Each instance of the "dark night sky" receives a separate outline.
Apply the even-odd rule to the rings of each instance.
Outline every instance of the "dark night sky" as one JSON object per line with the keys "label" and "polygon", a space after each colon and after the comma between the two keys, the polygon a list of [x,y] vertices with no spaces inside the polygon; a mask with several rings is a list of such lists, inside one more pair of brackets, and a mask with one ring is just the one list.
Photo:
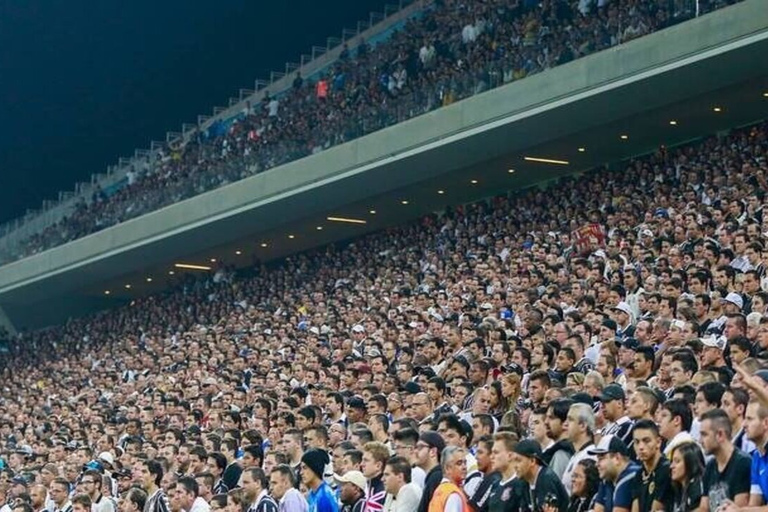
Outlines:
{"label": "dark night sky", "polygon": [[339,36],[343,27],[354,27],[359,19],[367,19],[370,11],[381,10],[385,0],[288,0],[269,2],[254,0],[102,0],[90,2],[66,0],[0,0],[0,223],[23,214],[27,208],[38,208],[42,200],[56,198],[60,190],[72,190],[76,181],[88,181],[92,173],[103,172],[121,156],[132,156],[134,149],[149,147],[149,140],[164,140],[166,131],[179,131],[182,122],[196,122],[197,114],[210,114],[214,105],[223,105],[242,88],[253,88],[254,79],[268,76],[270,70],[282,70],[286,61],[295,62],[314,45],[323,44],[327,36]]}

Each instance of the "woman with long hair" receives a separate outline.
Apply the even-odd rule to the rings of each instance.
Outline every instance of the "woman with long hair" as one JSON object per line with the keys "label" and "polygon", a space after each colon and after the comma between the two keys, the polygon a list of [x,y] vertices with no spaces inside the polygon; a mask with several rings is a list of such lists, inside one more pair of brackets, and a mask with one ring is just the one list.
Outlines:
{"label": "woman with long hair", "polygon": [[572,475],[572,480],[571,499],[569,505],[568,512],[585,512],[591,509],[592,502],[600,484],[600,478],[596,462],[590,459],[582,459],[574,468]]}
{"label": "woman with long hair", "polygon": [[497,380],[491,383],[488,388],[490,400],[490,414],[494,416],[499,422],[508,408],[507,400],[503,396],[501,382]]}
{"label": "woman with long hair", "polygon": [[501,394],[506,403],[506,412],[513,410],[517,410],[519,400],[522,394],[521,376],[516,373],[512,372],[504,375],[500,378],[501,388]]}
{"label": "woman with long hair", "polygon": [[700,447],[694,443],[684,443],[674,449],[671,455],[670,468],[674,494],[674,501],[673,512],[705,512],[701,505],[701,499],[703,495],[703,488],[702,479],[704,468],[704,459]]}

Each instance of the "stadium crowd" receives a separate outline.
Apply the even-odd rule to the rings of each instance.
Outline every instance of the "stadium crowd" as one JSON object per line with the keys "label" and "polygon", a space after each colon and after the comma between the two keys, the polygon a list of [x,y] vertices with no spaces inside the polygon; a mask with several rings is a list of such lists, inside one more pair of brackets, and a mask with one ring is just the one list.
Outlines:
{"label": "stadium crowd", "polygon": [[621,171],[600,170],[565,180],[545,191],[534,189],[426,217],[417,223],[367,236],[345,246],[304,253],[242,275],[224,267],[204,279],[190,280],[169,293],[139,299],[127,306],[16,338],[0,364],[0,512],[206,512],[284,512],[631,511],[729,511],[765,506],[768,489],[768,297],[765,271],[768,219],[763,215],[768,167],[768,124],[764,123],[629,162]]}
{"label": "stadium crowd", "polygon": [[4,249],[0,261],[4,263],[29,256],[213,189],[403,121],[467,97],[676,24],[695,16],[697,3],[701,14],[732,4],[739,0],[486,0],[482,1],[436,0],[380,44],[345,48],[340,58],[319,76],[306,79],[297,74],[290,90],[266,96],[260,104],[248,104],[239,117],[217,123],[185,144],[171,144],[158,156],[136,165],[118,190],[99,190],[79,203],[72,212],[48,228]]}

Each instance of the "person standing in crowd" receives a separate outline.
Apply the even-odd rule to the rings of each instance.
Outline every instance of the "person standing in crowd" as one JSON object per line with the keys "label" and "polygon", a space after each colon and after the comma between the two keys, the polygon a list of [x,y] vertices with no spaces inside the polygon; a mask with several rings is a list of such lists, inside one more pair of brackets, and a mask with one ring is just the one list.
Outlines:
{"label": "person standing in crowd", "polygon": [[339,508],[334,495],[330,487],[323,479],[325,465],[330,461],[325,451],[317,449],[310,449],[302,455],[300,468],[302,481],[308,490],[307,498],[308,508],[308,512],[339,512]]}
{"label": "person standing in crowd", "polygon": [[280,464],[273,469],[270,474],[270,485],[269,487],[273,497],[278,501],[278,508],[279,512],[307,512],[308,508],[308,504],[303,494],[296,489],[294,482],[295,474],[291,468],[286,464]]}
{"label": "person standing in crowd", "polygon": [[731,423],[726,413],[720,409],[714,409],[703,414],[701,428],[701,444],[706,454],[713,456],[707,463],[704,471],[703,480],[704,494],[702,498],[702,506],[716,510],[731,501],[738,507],[745,507],[749,501],[751,465],[751,458],[733,446],[731,432]]}
{"label": "person standing in crowd", "polygon": [[521,480],[517,478],[516,469],[514,464],[515,456],[514,451],[518,441],[517,436],[509,432],[500,432],[494,435],[492,450],[492,465],[494,472],[498,474],[498,482],[490,485],[490,495],[488,499],[488,512],[500,512],[514,509],[519,506],[523,486]]}
{"label": "person standing in crowd", "polygon": [[562,477],[562,482],[565,487],[567,492],[571,493],[572,483],[572,474],[577,464],[582,460],[589,458],[596,460],[595,456],[590,454],[590,450],[594,448],[593,438],[596,426],[594,413],[592,407],[582,403],[572,404],[569,409],[567,417],[567,426],[568,438],[574,449],[574,455],[568,463]]}
{"label": "person standing in crowd", "polygon": [[425,483],[417,512],[430,512],[428,511],[434,492],[443,480],[443,472],[440,462],[440,458],[445,446],[444,439],[436,432],[432,431],[428,431],[421,434],[415,448],[415,455],[416,465],[422,469],[426,474]]}
{"label": "person standing in crowd", "polygon": [[199,487],[195,479],[189,476],[183,476],[177,480],[177,493],[180,493],[181,499],[181,506],[183,510],[190,512],[210,512],[210,504],[199,495]]}
{"label": "person standing in crowd", "polygon": [[631,512],[634,493],[633,486],[639,467],[629,459],[629,450],[625,443],[617,436],[609,435],[602,438],[596,447],[590,450],[590,454],[597,456],[597,466],[600,474],[601,482],[595,501],[595,510],[599,512],[606,511]]}
{"label": "person standing in crowd", "polygon": [[467,495],[470,506],[477,512],[487,512],[489,504],[489,500],[494,487],[500,482],[500,475],[498,471],[494,470],[493,461],[493,448],[494,440],[492,435],[484,435],[477,440],[476,447],[476,458],[480,477],[473,480],[474,483],[470,482],[470,477],[468,476],[464,484],[464,490]]}
{"label": "person standing in crowd", "polygon": [[455,446],[448,446],[443,451],[441,457],[441,463],[443,478],[435,490],[428,506],[428,512],[463,512],[469,509],[467,499],[462,487],[467,474],[466,452],[463,448]]}
{"label": "person standing in crowd", "polygon": [[[50,490],[51,498],[55,506],[54,512],[72,512],[72,504],[69,499],[69,482],[62,478],[56,477],[50,485]],[[153,510],[148,511],[145,507],[144,512],[156,512]],[[165,510],[161,510],[157,512],[168,512]]]}
{"label": "person standing in crowd", "polygon": [[363,473],[357,470],[347,471],[344,475],[335,475],[335,479],[338,483],[340,487],[340,491],[339,500],[342,506],[341,512],[364,512],[366,504],[366,492],[367,480]]}
{"label": "person standing in crowd", "polygon": [[513,462],[518,477],[525,483],[524,487],[528,487],[527,492],[523,492],[520,498],[520,506],[532,510],[542,510],[546,507],[551,507],[560,512],[564,512],[568,509],[569,499],[565,488],[559,478],[550,470],[546,466],[543,461],[541,449],[537,442],[532,440],[523,440],[516,444],[513,450]]}
{"label": "person standing in crowd", "polygon": [[571,495],[568,512],[586,512],[591,509],[594,498],[597,493],[600,482],[600,478],[596,462],[591,459],[582,459],[575,467],[572,474],[572,486]]}
{"label": "person standing in crowd", "polygon": [[412,468],[410,462],[406,458],[399,456],[393,456],[387,462],[384,473],[383,479],[387,496],[384,507],[385,512],[409,512],[417,509],[421,499],[422,491],[420,487],[411,481],[411,476]]}
{"label": "person standing in crowd", "polygon": [[263,469],[256,467],[251,467],[241,472],[242,487],[244,495],[244,499],[248,512],[278,512],[278,507],[277,502],[269,493],[268,481]]}
{"label": "person standing in crowd", "polygon": [[113,502],[103,496],[101,491],[102,487],[102,476],[100,472],[95,470],[88,470],[83,473],[80,483],[84,488],[85,493],[89,496],[93,505],[93,512],[115,512],[115,508]]}
{"label": "person standing in crowd", "polygon": [[657,424],[650,420],[644,419],[636,423],[632,434],[634,451],[642,467],[637,473],[633,484],[634,495],[633,500],[638,512],[648,512],[660,510],[672,510],[674,505],[669,461],[661,454],[661,438]]}
{"label": "person standing in crowd", "polygon": [[170,504],[167,496],[164,491],[160,486],[163,478],[163,469],[161,464],[156,460],[144,460],[137,463],[135,478],[140,484],[147,495],[146,503],[143,512],[170,512]]}
{"label": "person standing in crowd", "polygon": [[709,510],[702,501],[704,494],[703,479],[704,465],[704,459],[700,448],[693,441],[686,441],[675,447],[671,454],[670,468],[674,500],[673,512],[695,511],[702,512]]}
{"label": "person standing in crowd", "polygon": [[382,443],[376,441],[372,441],[365,444],[363,448],[363,453],[361,466],[362,472],[366,480],[366,484],[361,488],[364,493],[365,499],[365,503],[362,512],[380,512],[383,508],[386,495],[382,478],[386,463],[389,458],[389,449]]}

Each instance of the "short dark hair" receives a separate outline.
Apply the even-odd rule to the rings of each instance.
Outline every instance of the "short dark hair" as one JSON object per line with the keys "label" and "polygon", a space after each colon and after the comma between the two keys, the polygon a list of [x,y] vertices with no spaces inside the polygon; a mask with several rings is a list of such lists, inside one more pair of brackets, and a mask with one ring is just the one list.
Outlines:
{"label": "short dark hair", "polygon": [[406,483],[411,483],[411,465],[409,461],[403,457],[399,456],[394,456],[389,458],[386,465],[390,467],[391,471],[396,474],[402,474]]}
{"label": "short dark hair", "polygon": [[708,411],[702,415],[701,419],[702,423],[706,420],[710,420],[716,430],[723,430],[725,434],[729,439],[731,438],[732,428],[730,421],[725,411],[719,408]]}
{"label": "short dark hair", "polygon": [[548,372],[545,370],[536,370],[530,374],[529,383],[535,381],[539,381],[546,387],[551,387],[552,382]]}
{"label": "short dark hair", "polygon": [[361,463],[363,454],[361,450],[354,449],[344,452],[343,456],[348,457],[353,464],[357,466]]}
{"label": "short dark hair", "polygon": [[75,495],[71,500],[72,504],[79,504],[83,506],[87,509],[90,509],[92,505],[92,501],[89,495],[84,493],[80,493]]}
{"label": "short dark hair", "polygon": [[393,437],[395,441],[403,441],[411,445],[415,446],[419,439],[419,432],[412,428],[401,428],[395,432]]}
{"label": "short dark hair", "polygon": [[570,408],[574,403],[573,400],[566,398],[558,398],[551,401],[548,406],[548,411],[551,411],[552,415],[561,421],[566,421],[568,412]]}
{"label": "short dark hair", "polygon": [[242,449],[244,450],[242,451],[251,455],[255,459],[259,460],[259,467],[263,462],[264,454],[263,450],[261,446],[254,444],[252,444]]}
{"label": "short dark hair", "polygon": [[695,358],[692,354],[687,351],[681,351],[675,353],[672,357],[672,361],[676,361],[681,363],[682,368],[684,372],[690,372],[693,376],[698,370],[698,365]]}
{"label": "short dark hair", "polygon": [[660,434],[658,425],[653,421],[648,419],[641,419],[636,422],[633,429],[634,431],[639,430],[651,430],[657,438]]}
{"label": "short dark hair", "polygon": [[719,408],[721,405],[722,396],[726,390],[725,386],[719,382],[707,382],[698,387],[697,393],[701,392],[708,404],[714,404]]}
{"label": "short dark hair", "polygon": [[668,411],[673,419],[676,417],[680,417],[682,430],[686,431],[690,431],[692,420],[692,414],[689,406],[686,401],[678,399],[672,399],[665,402],[662,406],[663,409]]}
{"label": "short dark hair", "polygon": [[272,471],[272,473],[278,473],[283,476],[288,478],[292,486],[295,486],[296,481],[296,477],[294,472],[291,467],[286,464],[278,464]]}
{"label": "short dark hair", "polygon": [[154,475],[155,485],[160,486],[164,473],[162,464],[158,460],[154,459],[148,459],[141,462],[147,469],[151,475]]}
{"label": "short dark hair", "polygon": [[249,473],[254,481],[259,482],[263,490],[269,488],[269,483],[265,473],[261,468],[253,466],[243,469],[242,474]]}
{"label": "short dark hair", "polygon": [[298,414],[306,418],[311,422],[314,422],[316,418],[315,415],[315,411],[312,407],[308,406],[305,406],[298,410]]}
{"label": "short dark hair", "polygon": [[185,491],[192,494],[196,497],[199,495],[199,486],[197,482],[194,477],[188,476],[181,476],[177,481],[177,486],[183,487]]}
{"label": "short dark hair", "polygon": [[226,470],[227,464],[227,460],[225,456],[220,452],[212,452],[207,454],[207,459],[213,459],[218,469],[222,471]]}
{"label": "short dark hair", "polygon": [[147,500],[147,496],[146,492],[141,489],[137,487],[131,487],[125,495],[123,499],[131,502],[136,505],[138,510],[143,510]]}

